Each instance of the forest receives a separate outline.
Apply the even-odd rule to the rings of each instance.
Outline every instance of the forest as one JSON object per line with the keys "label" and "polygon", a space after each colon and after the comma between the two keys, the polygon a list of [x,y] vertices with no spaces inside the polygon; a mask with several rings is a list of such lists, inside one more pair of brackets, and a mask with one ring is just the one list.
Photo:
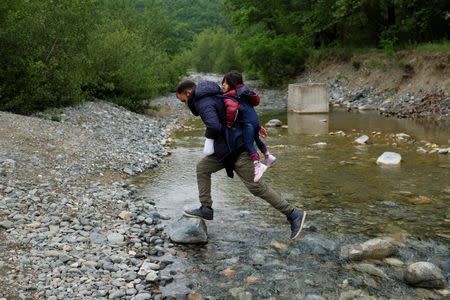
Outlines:
{"label": "forest", "polygon": [[142,110],[142,101],[172,91],[178,80],[190,70],[209,72],[225,72],[233,68],[245,72],[247,77],[260,79],[267,84],[280,84],[301,73],[308,58],[321,59],[322,55],[348,55],[357,50],[374,48],[389,54],[406,47],[413,47],[425,43],[437,43],[448,47],[450,12],[450,2],[439,0],[361,0],[290,0],[164,0],[1,0],[0,6],[0,109],[25,114],[56,107],[61,107],[92,99],[103,99],[115,102],[134,111]]}

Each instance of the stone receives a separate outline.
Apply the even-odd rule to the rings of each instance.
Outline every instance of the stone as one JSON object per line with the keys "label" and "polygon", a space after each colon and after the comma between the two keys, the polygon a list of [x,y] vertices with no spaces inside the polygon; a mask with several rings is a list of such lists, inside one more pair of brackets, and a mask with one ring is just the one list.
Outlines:
{"label": "stone", "polygon": [[379,268],[375,267],[374,265],[362,263],[363,264],[358,264],[353,266],[354,269],[358,271],[372,275],[383,278],[388,278],[386,274]]}
{"label": "stone", "polygon": [[415,205],[420,205],[433,203],[431,202],[433,201],[429,198],[425,196],[418,196],[416,197],[415,197],[408,199],[408,202]]}
{"label": "stone", "polygon": [[319,235],[308,235],[304,237],[299,241],[300,245],[304,246],[314,255],[327,255],[335,252],[337,247],[337,246],[336,242],[327,239]]}
{"label": "stone", "polygon": [[251,275],[252,276],[248,276],[245,280],[245,283],[249,285],[254,284],[260,283],[261,282],[261,278]]}
{"label": "stone", "polygon": [[8,220],[4,220],[6,221],[1,221],[0,224],[0,228],[7,229],[13,228],[14,227],[14,223]]}
{"label": "stone", "polygon": [[394,258],[384,258],[383,261],[387,264],[394,267],[402,267],[404,266],[404,262],[398,259]]}
{"label": "stone", "polygon": [[239,300],[252,300],[253,298],[252,294],[249,292],[244,290],[244,288],[238,287],[234,288],[231,288],[229,291],[233,298]]}
{"label": "stone", "polygon": [[236,273],[236,271],[229,267],[220,272],[220,274],[226,277],[233,277]]}
{"label": "stone", "polygon": [[168,232],[171,240],[176,243],[190,244],[207,243],[207,228],[205,223],[203,219],[197,218],[183,217],[170,225]]}
{"label": "stone", "polygon": [[278,119],[272,119],[268,121],[265,125],[267,127],[278,127],[282,126],[282,121]]}
{"label": "stone", "polygon": [[380,238],[376,238],[367,241],[361,244],[355,244],[342,246],[340,252],[340,258],[343,259],[353,260],[374,259],[382,259],[389,256],[393,255],[396,251],[396,247],[389,241],[385,239]]}
{"label": "stone", "polygon": [[132,213],[128,211],[123,211],[118,215],[122,220],[129,221],[130,221],[132,217]]}
{"label": "stone", "polygon": [[151,294],[149,293],[140,293],[133,298],[135,300],[146,300],[151,299]]}
{"label": "stone", "polygon": [[354,140],[356,141],[353,142],[360,144],[365,144],[369,139],[369,137],[367,135],[363,135],[361,136]]}
{"label": "stone", "polygon": [[315,143],[310,146],[312,146],[322,148],[322,147],[326,147],[327,145],[327,143],[325,142],[317,142],[319,143]]}
{"label": "stone", "polygon": [[446,280],[442,272],[438,267],[433,264],[429,262],[417,262],[408,266],[404,274],[404,279],[406,283],[415,287],[434,288],[440,289],[445,288],[446,284]]}
{"label": "stone", "polygon": [[124,237],[123,235],[119,233],[115,233],[113,232],[108,234],[107,239],[109,243],[115,245],[119,245],[123,243],[124,241]]}
{"label": "stone", "polygon": [[138,275],[145,275],[152,271],[156,271],[160,269],[160,267],[158,264],[147,262],[145,261],[141,266],[138,272]]}
{"label": "stone", "polygon": [[313,294],[309,294],[305,296],[304,300],[325,300],[327,299],[319,295]]}
{"label": "stone", "polygon": [[376,163],[380,165],[396,165],[400,164],[401,160],[401,155],[397,153],[393,152],[385,152],[377,159]]}
{"label": "stone", "polygon": [[146,276],[145,280],[148,282],[155,282],[158,278],[158,272],[156,271],[150,270]]}

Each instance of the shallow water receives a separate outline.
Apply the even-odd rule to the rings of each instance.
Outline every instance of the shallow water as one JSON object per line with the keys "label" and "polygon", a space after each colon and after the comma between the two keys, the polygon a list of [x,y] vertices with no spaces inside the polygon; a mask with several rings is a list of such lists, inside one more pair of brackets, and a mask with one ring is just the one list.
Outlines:
{"label": "shallow water", "polygon": [[[362,289],[368,294],[380,297],[415,297],[414,290],[392,278],[397,276],[398,269],[387,279],[358,273],[337,258],[339,246],[347,243],[364,241],[377,236],[400,236],[411,241],[427,241],[420,251],[413,250],[404,257],[419,259],[448,258],[450,239],[449,212],[450,194],[444,191],[450,187],[450,154],[421,154],[416,151],[419,146],[425,147],[425,141],[449,146],[450,142],[450,125],[421,124],[411,120],[386,118],[374,113],[352,113],[336,110],[327,115],[302,115],[273,111],[263,111],[262,124],[273,118],[281,119],[289,128],[270,128],[266,142],[278,161],[263,177],[292,204],[309,211],[308,227],[297,242],[288,242],[289,229],[285,218],[262,200],[254,197],[248,192],[238,178],[230,179],[221,171],[213,175],[214,222],[208,223],[209,244],[201,246],[178,246],[179,256],[169,268],[176,273],[174,282],[161,289],[166,294],[186,293],[192,290],[221,299],[244,297],[246,291],[256,299],[300,299],[308,294],[318,294],[333,299],[343,292],[339,285],[345,279],[350,279],[351,287]],[[143,188],[145,196],[156,203],[160,212],[171,217],[167,224],[180,217],[184,206],[198,206],[195,172],[195,164],[202,157],[203,127],[197,119],[189,130],[176,133],[172,155],[157,168],[137,178],[136,183]],[[399,167],[380,167],[374,162],[385,150],[400,153],[403,161]],[[327,243],[325,252],[305,250],[307,237]],[[369,136],[369,145],[356,145],[353,141],[363,133]],[[403,132],[413,137],[413,141],[398,141],[391,135]],[[426,196],[430,203],[418,205],[412,203],[416,196]],[[222,272],[228,268],[235,272]],[[331,134],[340,131],[346,133]]]}

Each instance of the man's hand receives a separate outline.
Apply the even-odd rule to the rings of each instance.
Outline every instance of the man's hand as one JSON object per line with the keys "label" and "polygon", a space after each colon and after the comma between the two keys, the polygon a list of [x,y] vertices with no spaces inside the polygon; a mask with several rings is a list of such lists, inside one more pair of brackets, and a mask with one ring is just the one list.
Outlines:
{"label": "man's hand", "polygon": [[267,138],[267,132],[265,128],[261,126],[259,130],[259,136],[264,139]]}

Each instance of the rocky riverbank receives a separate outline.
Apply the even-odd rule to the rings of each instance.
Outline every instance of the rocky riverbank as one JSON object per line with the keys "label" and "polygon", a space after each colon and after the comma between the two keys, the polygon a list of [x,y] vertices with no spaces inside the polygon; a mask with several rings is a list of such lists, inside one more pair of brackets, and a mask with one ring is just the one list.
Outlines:
{"label": "rocky riverbank", "polygon": [[181,124],[172,119],[142,116],[106,102],[89,102],[80,106],[66,108],[61,115],[61,122],[55,122],[35,117],[29,117],[0,112],[0,266],[2,273],[0,280],[0,297],[11,299],[58,299],[106,297],[110,299],[158,299],[158,285],[165,281],[170,281],[170,274],[164,274],[163,269],[169,262],[159,259],[165,253],[174,251],[160,224],[161,216],[152,203],[136,195],[136,188],[126,182],[129,177],[154,167],[168,154],[166,147],[170,141],[169,132]]}
{"label": "rocky riverbank", "polygon": [[433,120],[439,120],[448,117],[450,112],[450,55],[445,52],[430,52],[415,50],[404,50],[391,55],[379,52],[368,52],[340,58],[332,57],[324,59],[319,66],[308,66],[307,71],[297,78],[296,82],[326,82],[330,88],[330,98],[331,104],[353,110],[378,110],[382,115],[404,118],[425,118]]}

